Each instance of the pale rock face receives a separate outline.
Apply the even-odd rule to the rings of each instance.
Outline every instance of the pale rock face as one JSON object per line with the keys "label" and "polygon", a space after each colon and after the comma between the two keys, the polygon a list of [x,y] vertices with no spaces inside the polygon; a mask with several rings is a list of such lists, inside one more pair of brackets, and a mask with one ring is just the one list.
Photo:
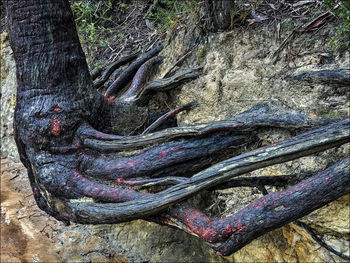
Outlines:
{"label": "pale rock face", "polygon": [[1,44],[0,42],[1,50],[0,48],[1,74],[1,111],[0,115],[1,123],[1,152],[10,158],[15,159],[15,160],[19,158],[17,150],[13,136],[13,118],[16,100],[16,87],[17,83],[16,78],[15,62],[12,55],[12,51],[9,45],[8,35],[6,31],[0,35]]}

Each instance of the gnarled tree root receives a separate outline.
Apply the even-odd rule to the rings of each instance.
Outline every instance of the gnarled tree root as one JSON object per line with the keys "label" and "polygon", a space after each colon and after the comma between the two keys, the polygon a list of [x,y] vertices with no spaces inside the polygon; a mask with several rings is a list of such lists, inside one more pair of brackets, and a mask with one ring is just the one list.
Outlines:
{"label": "gnarled tree root", "polygon": [[171,187],[156,194],[146,197],[117,204],[81,203],[68,203],[68,205],[73,212],[75,220],[79,222],[95,224],[98,223],[115,223],[119,220],[125,221],[140,218],[144,218],[158,213],[166,208],[199,192],[224,182],[236,176],[261,168],[274,164],[288,161],[333,147],[341,145],[349,140],[349,121],[345,120],[302,134],[280,143],[251,151],[237,156],[221,162],[195,175],[184,182]]}
{"label": "gnarled tree root", "polygon": [[[274,164],[288,161],[341,145],[349,141],[350,121],[314,121],[298,112],[264,106],[243,113],[229,120],[168,129],[152,133],[134,136],[120,136],[101,132],[95,129],[107,130],[111,122],[107,116],[118,106],[126,106],[126,100],[135,96],[135,103],[150,91],[163,91],[181,82],[198,76],[200,68],[189,70],[166,79],[145,83],[147,72],[160,59],[154,58],[160,51],[161,47],[155,48],[132,63],[107,90],[104,96],[96,91],[78,38],[68,1],[44,0],[5,0],[11,43],[16,63],[18,84],[14,127],[16,140],[21,160],[26,167],[36,202],[41,209],[60,220],[88,224],[100,224],[124,222],[140,218],[154,222],[175,226],[201,238],[210,244],[218,254],[225,255],[232,253],[262,234],[294,220],[349,192],[349,159],[342,161],[315,176],[301,182],[286,190],[266,195],[235,214],[225,218],[211,218],[183,202],[200,191],[216,188],[242,174]],[[307,131],[288,140],[242,153],[245,147],[251,148],[257,139],[256,132],[260,127],[276,127],[288,129],[294,132]],[[113,100],[116,95],[137,73],[133,88],[120,100]],[[153,185],[162,185],[161,189],[151,189],[147,192],[137,191],[133,188]],[[165,184],[172,185],[164,189]]]}

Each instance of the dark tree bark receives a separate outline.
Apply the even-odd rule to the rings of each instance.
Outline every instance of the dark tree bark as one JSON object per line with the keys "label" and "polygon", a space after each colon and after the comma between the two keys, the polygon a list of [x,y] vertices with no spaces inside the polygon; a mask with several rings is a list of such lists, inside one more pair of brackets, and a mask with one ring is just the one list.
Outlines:
{"label": "dark tree bark", "polygon": [[209,31],[217,32],[218,31],[223,31],[227,29],[231,26],[232,18],[232,14],[234,6],[235,5],[234,0],[219,0],[213,1],[209,0],[205,0],[205,10],[207,21],[207,27]]}
{"label": "dark tree bark", "polygon": [[[180,228],[209,242],[218,254],[227,255],[232,253],[259,236],[304,215],[349,192],[349,160],[345,160],[331,167],[322,173],[302,182],[283,192],[266,195],[238,213],[226,218],[210,218],[184,202],[189,197],[205,189],[210,189],[244,173],[274,164],[287,161],[343,144],[349,140],[349,120],[334,122],[314,121],[297,112],[274,108],[267,105],[254,108],[229,120],[183,127],[177,127],[142,135],[126,136],[102,133],[99,129],[115,131],[114,124],[120,119],[128,118],[124,108],[136,106],[140,99],[152,91],[161,91],[199,75],[199,68],[187,71],[170,78],[147,83],[147,76],[151,66],[162,61],[156,55],[162,47],[157,47],[134,61],[103,95],[95,90],[78,38],[68,1],[46,0],[5,0],[11,44],[17,68],[18,89],[14,123],[15,137],[21,160],[27,168],[29,178],[37,204],[44,211],[62,221],[90,224],[113,223],[123,222],[139,218]],[[253,132],[262,127],[277,127],[298,130],[311,130],[280,143],[240,154],[244,146],[257,141]],[[148,187],[153,185],[172,186],[157,193],[136,191],[133,187]],[[116,91],[130,80],[135,75],[130,89],[119,97]],[[167,119],[166,115],[150,127],[156,126]],[[224,151],[233,146],[237,149],[233,152]],[[221,161],[227,157],[224,153],[231,154],[229,159]],[[170,115],[179,111],[175,109]]]}

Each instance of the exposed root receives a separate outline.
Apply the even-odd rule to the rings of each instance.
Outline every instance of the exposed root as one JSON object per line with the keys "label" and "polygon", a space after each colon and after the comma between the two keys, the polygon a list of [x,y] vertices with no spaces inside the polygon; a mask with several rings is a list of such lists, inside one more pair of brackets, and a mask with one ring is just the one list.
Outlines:
{"label": "exposed root", "polygon": [[[153,133],[134,136],[119,136],[102,133],[87,124],[106,130],[117,106],[123,106],[119,112],[127,109],[128,103],[117,103],[135,96],[132,106],[146,98],[147,92],[167,90],[186,80],[198,77],[201,66],[170,77],[143,85],[146,72],[156,59],[144,64],[161,51],[162,47],[156,47],[132,63],[113,83],[107,90],[104,97],[98,97],[82,50],[67,1],[48,1],[5,0],[11,43],[17,69],[18,82],[15,121],[15,137],[21,160],[26,166],[36,202],[40,208],[60,220],[88,224],[100,224],[124,222],[136,219],[143,219],[178,227],[209,242],[218,254],[229,255],[259,236],[303,216],[349,192],[349,159],[343,160],[317,175],[305,180],[286,190],[265,195],[237,213],[226,218],[211,218],[185,203],[181,202],[198,193],[221,185],[242,174],[275,164],[285,162],[344,144],[350,140],[350,120],[337,121],[323,127],[327,121],[315,121],[297,112],[266,105],[256,107],[229,120],[169,129]],[[277,127],[297,131],[301,129],[313,129],[288,140],[241,154],[210,166],[224,150],[233,146],[237,148],[255,138],[255,131],[261,127]],[[175,184],[154,194],[136,191],[132,186],[143,186]],[[131,89],[122,98],[111,105],[118,92],[128,84],[141,66],[140,72]],[[288,41],[293,38],[296,32],[286,40],[275,54],[275,59]],[[308,26],[307,30],[315,27],[323,21],[322,17]],[[266,192],[260,183],[261,191]],[[136,120],[132,115],[130,121]]]}
{"label": "exposed root", "polygon": [[115,217],[122,218],[128,220],[150,216],[155,214],[174,204],[199,192],[224,182],[238,175],[274,164],[284,162],[340,145],[348,141],[350,137],[349,132],[349,121],[347,120],[332,124],[310,132],[294,137],[289,140],[252,151],[232,158],[219,163],[197,174],[185,181],[158,193],[151,197],[140,200],[135,200],[118,204],[76,204],[66,203],[73,210],[77,221],[83,223],[116,223]]}
{"label": "exposed root", "polygon": [[183,56],[182,55],[180,59],[176,61],[164,75],[163,78],[167,78],[171,76],[173,72],[176,67],[181,65],[182,63],[192,52],[190,49],[189,51],[187,51]]}
{"label": "exposed root", "polygon": [[83,146],[100,151],[118,151],[138,149],[152,145],[158,144],[175,139],[180,138],[197,137],[206,135],[221,131],[231,131],[237,134],[251,134],[252,131],[262,127],[275,127],[295,129],[305,129],[319,126],[328,122],[322,121],[314,121],[304,115],[297,112],[280,109],[280,112],[276,113],[272,113],[270,109],[264,105],[262,107],[258,107],[240,114],[229,120],[186,126],[171,128],[149,134],[138,135],[136,136],[120,137],[112,140],[113,136],[104,135],[92,137],[80,136]]}
{"label": "exposed root", "polygon": [[150,73],[149,72],[158,64],[162,62],[164,58],[162,57],[157,56],[152,58],[147,61],[139,68],[134,77],[132,83],[130,87],[125,93],[120,96],[119,100],[129,102],[135,99],[136,95],[141,91],[146,82],[149,78],[150,77]]}
{"label": "exposed root", "polygon": [[271,186],[283,187],[289,184],[290,181],[292,176],[288,175],[289,176],[268,176],[250,177],[246,177],[236,178],[214,187],[209,190],[220,190],[237,187],[247,186],[252,187],[256,187],[268,185]]}
{"label": "exposed root", "polygon": [[[138,52],[137,52],[130,55],[123,57],[112,63],[104,70],[104,72],[102,68],[100,68],[101,70],[100,74],[102,76],[96,80],[94,79],[98,78],[95,76],[98,74],[91,74],[93,79],[95,80],[93,86],[94,84],[94,88],[97,89],[101,87],[108,79],[116,69],[127,63],[128,63],[136,58],[138,54]],[[95,71],[98,73],[99,71],[100,70]]]}
{"label": "exposed root", "polygon": [[320,245],[332,253],[341,258],[345,260],[350,261],[350,257],[336,250],[332,247],[329,245],[317,235],[313,229],[306,224],[298,220],[294,221],[295,222],[293,223],[297,225],[300,227],[301,227],[306,230],[315,241]]}
{"label": "exposed root", "polygon": [[161,125],[163,123],[170,118],[183,111],[189,110],[197,106],[197,104],[196,102],[192,102],[177,108],[166,113],[160,117],[142,132],[142,134],[147,134],[151,132]]}
{"label": "exposed root", "polygon": [[[231,216],[225,218],[213,219],[186,204],[178,204],[165,213],[161,214],[157,221],[180,228],[209,242],[214,243],[212,247],[221,255],[228,255],[236,251],[257,237],[280,226],[293,221],[339,197],[349,192],[350,184],[348,175],[349,171],[349,160],[345,159],[322,172],[284,191],[271,193],[255,201],[242,210]],[[116,204],[108,203],[102,204],[86,202],[70,202],[66,203],[71,210],[70,219],[82,223],[90,223],[94,224],[120,222],[133,219],[127,212],[129,202]],[[91,182],[77,174],[72,184],[73,189],[80,191],[86,196],[92,197],[96,200],[112,200],[116,202],[136,199],[141,204],[146,202],[137,199],[149,200],[153,199],[158,200],[157,194],[138,193],[132,190],[122,189],[117,189]],[[145,211],[141,205],[136,213],[138,218],[145,218]],[[153,217],[147,219],[153,221]]]}
{"label": "exposed root", "polygon": [[141,179],[135,178],[135,180],[129,180],[117,179],[116,182],[121,185],[136,186],[140,189],[144,188],[148,188],[156,186],[165,186],[176,185],[176,184],[184,182],[187,178],[185,177],[181,177],[170,176],[166,177],[149,179]]}
{"label": "exposed root", "polygon": [[164,91],[169,90],[185,82],[186,81],[194,79],[198,77],[201,69],[203,68],[203,65],[200,65],[200,66],[186,70],[168,78],[157,79],[150,82],[150,83],[146,84],[145,88],[137,95],[137,100],[143,99],[147,93],[151,92],[160,91]]}
{"label": "exposed root", "polygon": [[[349,159],[345,159],[339,162],[322,172],[284,191],[271,193],[257,200],[242,210],[235,214],[237,225],[241,225],[241,231],[237,231],[230,236],[230,238],[217,248],[215,249],[219,255],[229,255],[235,252],[262,234],[268,232],[305,215],[340,197],[345,194],[349,193],[350,188],[349,171]],[[249,217],[245,216],[249,214]]]}
{"label": "exposed root", "polygon": [[202,159],[197,167],[198,170],[207,164],[206,160],[212,155],[224,150],[232,146],[238,147],[250,141],[249,136],[239,135],[234,135],[226,133],[219,134],[201,138],[196,138],[167,142],[159,145],[155,145],[147,149],[132,154],[131,156],[126,152],[124,157],[121,152],[118,156],[111,154],[97,157],[93,155],[82,158],[80,165],[80,169],[90,176],[98,178],[102,180],[110,180],[118,182],[117,179],[123,179],[147,176],[152,177],[156,172],[161,170],[170,166],[177,172],[171,176],[181,176],[187,171],[177,169],[177,165],[182,165],[182,163],[192,160],[197,160]]}
{"label": "exposed root", "polygon": [[110,102],[112,97],[114,97],[117,91],[118,91],[122,88],[132,79],[134,75],[142,64],[143,64],[148,60],[156,55],[161,51],[163,47],[161,46],[157,46],[159,47],[154,48],[142,56],[140,57],[129,66],[126,70],[121,73],[118,77],[110,86],[106,91],[104,95],[106,102]]}

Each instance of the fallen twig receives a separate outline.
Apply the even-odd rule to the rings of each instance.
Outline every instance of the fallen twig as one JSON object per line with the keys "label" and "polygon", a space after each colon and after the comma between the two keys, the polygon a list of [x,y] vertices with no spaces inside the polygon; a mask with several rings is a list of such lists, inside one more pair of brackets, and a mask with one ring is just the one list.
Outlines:
{"label": "fallen twig", "polygon": [[331,16],[331,12],[326,12],[316,18],[312,21],[311,22],[300,25],[292,31],[282,43],[277,50],[273,53],[271,61],[274,65],[277,61],[281,52],[289,42],[291,42],[298,32],[299,33],[307,32],[314,29],[318,27],[325,22],[326,19]]}
{"label": "fallen twig", "polygon": [[300,25],[291,32],[282,43],[277,50],[273,53],[271,61],[274,65],[277,61],[281,52],[285,47],[288,43],[288,42],[292,41],[292,40],[299,31],[299,30],[302,26]]}
{"label": "fallen twig", "polygon": [[175,68],[177,66],[181,64],[192,52],[190,49],[189,51],[185,52],[185,54],[184,55],[180,57],[180,59],[176,61],[164,75],[163,78],[165,78],[170,77],[170,76],[172,72]]}
{"label": "fallen twig", "polygon": [[315,241],[320,245],[332,253],[345,260],[349,261],[350,259],[350,257],[336,250],[319,237],[317,235],[313,229],[304,223],[298,220],[295,220],[293,223],[302,228],[306,230]]}
{"label": "fallen twig", "polygon": [[316,18],[312,21],[308,23],[303,26],[302,32],[306,32],[312,30],[313,30],[321,25],[325,22],[325,20],[331,16],[331,13],[329,12],[325,12]]}
{"label": "fallen twig", "polygon": [[197,103],[193,102],[192,102],[177,108],[166,113],[160,117],[148,127],[144,130],[142,134],[147,134],[151,132],[158,127],[168,119],[173,116],[179,113],[180,112],[191,109],[197,105]]}

